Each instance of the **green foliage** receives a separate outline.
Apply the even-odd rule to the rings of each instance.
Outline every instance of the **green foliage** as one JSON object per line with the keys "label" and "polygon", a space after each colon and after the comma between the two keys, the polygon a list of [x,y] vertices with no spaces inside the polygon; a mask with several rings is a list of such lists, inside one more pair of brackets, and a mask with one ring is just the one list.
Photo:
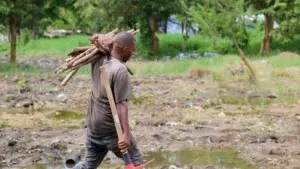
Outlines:
{"label": "green foliage", "polygon": [[30,29],[25,28],[24,30],[23,28],[21,35],[20,36],[21,44],[24,45],[25,45],[31,40],[32,36],[32,31],[28,30]]}
{"label": "green foliage", "polygon": [[283,6],[281,10],[276,13],[276,17],[278,18],[280,25],[280,27],[278,31],[276,32],[278,37],[285,41],[289,41],[295,34],[299,34],[300,32],[300,0],[291,0],[293,1],[288,1],[285,6]]}
{"label": "green foliage", "polygon": [[245,28],[246,22],[243,16],[247,14],[244,10],[244,0],[211,0],[207,1],[203,4],[198,3],[190,8],[190,15],[193,16],[193,20],[198,23],[201,27],[202,32],[211,36],[212,37],[227,37],[232,38],[232,40],[236,39],[241,47],[245,47],[248,43],[248,36]]}
{"label": "green foliage", "polygon": [[0,43],[0,54],[6,52],[8,52],[10,50],[10,46],[9,43]]}

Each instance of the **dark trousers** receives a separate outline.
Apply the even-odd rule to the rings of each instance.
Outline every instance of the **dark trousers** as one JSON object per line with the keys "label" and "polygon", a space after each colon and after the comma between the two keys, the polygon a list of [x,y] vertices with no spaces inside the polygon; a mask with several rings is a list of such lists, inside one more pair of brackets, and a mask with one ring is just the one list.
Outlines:
{"label": "dark trousers", "polygon": [[[96,169],[101,163],[108,152],[108,151],[112,151],[117,157],[122,159],[122,154],[119,149],[118,146],[118,138],[116,134],[112,135],[100,137],[87,136],[86,142],[85,155],[84,161],[77,164],[73,169]],[[137,143],[134,137],[131,134],[130,145],[128,151],[131,158],[132,162],[135,166],[141,165],[143,162],[142,156],[138,148]]]}

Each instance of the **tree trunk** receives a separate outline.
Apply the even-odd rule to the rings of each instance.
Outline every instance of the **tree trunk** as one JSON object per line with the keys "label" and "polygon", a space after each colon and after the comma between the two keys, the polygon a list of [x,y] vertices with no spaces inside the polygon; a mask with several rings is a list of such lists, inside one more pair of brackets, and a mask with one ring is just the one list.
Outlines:
{"label": "tree trunk", "polygon": [[273,26],[274,20],[273,22],[273,17],[267,14],[265,14],[264,17],[265,17],[264,30],[265,30],[264,34],[264,38],[261,45],[260,52],[261,54],[269,52],[270,48],[271,48],[272,38],[271,31],[272,33]]}
{"label": "tree trunk", "polygon": [[168,19],[169,18],[165,19],[164,23],[163,24],[163,32],[166,33],[167,33]]}
{"label": "tree trunk", "polygon": [[32,35],[32,39],[37,39],[38,38],[39,28],[38,24],[35,24],[33,27]]}
{"label": "tree trunk", "polygon": [[182,52],[185,52],[186,51],[188,38],[189,38],[187,32],[188,34],[187,30],[187,26],[183,21],[182,23],[182,33],[183,39],[182,48]]}
{"label": "tree trunk", "polygon": [[156,28],[157,28],[156,24],[156,20],[153,14],[152,14],[148,17],[148,21],[150,26],[151,31],[150,29],[151,33],[151,46],[152,52],[155,56],[157,54],[158,48],[159,47],[158,38],[157,39],[155,32],[156,34]]}
{"label": "tree trunk", "polygon": [[9,21],[9,25],[10,39],[11,37],[10,42],[11,46],[10,47],[10,63],[15,64],[16,62],[16,37],[17,39],[16,34],[16,18],[15,16],[11,16]]}
{"label": "tree trunk", "polygon": [[237,50],[241,58],[245,64],[249,71],[250,81],[253,82],[256,80],[256,76],[252,68],[246,59],[246,58],[243,51],[239,46],[236,38],[234,36],[233,40],[233,44],[234,42],[235,47]]}

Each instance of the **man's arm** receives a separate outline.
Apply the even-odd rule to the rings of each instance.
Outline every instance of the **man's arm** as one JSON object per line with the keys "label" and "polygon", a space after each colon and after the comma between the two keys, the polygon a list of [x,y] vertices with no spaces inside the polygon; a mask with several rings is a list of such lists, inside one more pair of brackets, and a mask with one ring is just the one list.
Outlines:
{"label": "man's arm", "polygon": [[119,141],[119,148],[123,151],[127,150],[127,148],[130,144],[130,136],[131,138],[130,128],[128,120],[128,100],[129,100],[133,97],[132,92],[129,74],[128,75],[127,69],[125,65],[122,65],[118,72],[114,77],[113,85],[114,95],[115,100],[119,118],[120,120],[121,126],[123,130],[123,136]]}
{"label": "man's arm", "polygon": [[128,120],[128,105],[127,101],[123,101],[119,102],[117,105],[116,104],[118,113],[120,120],[120,121],[123,131],[124,135],[129,135],[130,133],[130,128]]}

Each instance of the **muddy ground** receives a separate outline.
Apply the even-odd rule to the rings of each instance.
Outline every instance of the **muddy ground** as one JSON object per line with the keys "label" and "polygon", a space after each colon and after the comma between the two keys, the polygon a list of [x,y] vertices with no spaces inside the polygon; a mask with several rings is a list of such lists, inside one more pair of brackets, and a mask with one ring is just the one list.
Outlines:
{"label": "muddy ground", "polygon": [[[276,93],[264,93],[259,91],[253,92],[253,88],[246,80],[224,81],[220,83],[207,76],[199,78],[158,76],[154,77],[141,77],[133,76],[132,81],[135,97],[131,102],[130,111],[130,123],[139,143],[142,152],[166,150],[201,149],[212,151],[225,150],[235,151],[249,164],[259,168],[289,168],[293,169],[300,168],[300,126],[300,102],[288,103],[279,103]],[[86,76],[78,76],[70,81],[65,88],[60,88],[58,79],[52,75],[27,75],[23,76],[1,75],[0,84],[1,97],[0,122],[0,166],[13,166],[60,162],[70,154],[79,152],[83,148],[85,136],[84,120],[90,89],[90,78]],[[110,162],[114,157],[108,157],[105,161]],[[211,166],[200,166],[204,168],[211,168]]]}

